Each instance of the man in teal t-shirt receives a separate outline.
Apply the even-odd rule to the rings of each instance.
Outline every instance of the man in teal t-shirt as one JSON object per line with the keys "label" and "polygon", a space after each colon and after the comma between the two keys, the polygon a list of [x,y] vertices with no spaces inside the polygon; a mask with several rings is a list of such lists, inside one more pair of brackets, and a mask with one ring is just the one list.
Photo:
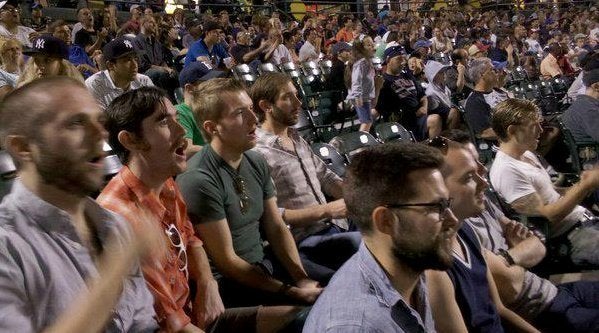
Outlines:
{"label": "man in teal t-shirt", "polygon": [[179,76],[180,85],[184,93],[184,102],[175,106],[177,113],[178,121],[185,130],[185,138],[189,141],[185,152],[188,159],[201,149],[205,142],[194,116],[190,106],[193,98],[193,93],[199,84],[210,79],[220,77],[224,77],[226,73],[224,72],[212,69],[211,65],[205,62],[194,62],[182,70]]}

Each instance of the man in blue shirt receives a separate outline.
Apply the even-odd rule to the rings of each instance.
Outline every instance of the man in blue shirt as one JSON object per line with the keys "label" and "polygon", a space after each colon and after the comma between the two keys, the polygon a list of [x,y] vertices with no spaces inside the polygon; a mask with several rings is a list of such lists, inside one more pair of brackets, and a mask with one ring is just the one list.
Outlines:
{"label": "man in blue shirt", "polygon": [[435,330],[422,271],[428,269],[446,270],[452,262],[451,245],[460,225],[449,208],[449,195],[440,171],[443,160],[439,152],[423,145],[408,143],[399,143],[368,148],[353,157],[344,186],[344,196],[349,216],[358,226],[364,239],[357,253],[348,260],[336,273],[313,307],[304,327],[304,332],[430,332]]}
{"label": "man in blue shirt", "polygon": [[218,23],[214,21],[210,21],[204,24],[204,37],[192,44],[185,58],[184,68],[195,61],[201,61],[210,62],[214,68],[222,67],[226,67],[223,60],[230,57],[228,51],[219,42],[222,29]]}

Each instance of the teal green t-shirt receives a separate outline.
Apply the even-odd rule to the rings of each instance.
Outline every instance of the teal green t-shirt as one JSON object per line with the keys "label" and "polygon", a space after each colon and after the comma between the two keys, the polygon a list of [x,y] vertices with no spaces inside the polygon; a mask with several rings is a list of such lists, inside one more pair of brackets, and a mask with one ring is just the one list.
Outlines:
{"label": "teal green t-shirt", "polygon": [[[199,152],[190,158],[185,172],[177,176],[176,180],[186,204],[189,216],[194,224],[199,224],[226,219],[230,230],[234,250],[237,255],[249,263],[253,264],[262,261],[264,257],[263,240],[260,230],[261,219],[264,211],[264,201],[276,195],[266,160],[260,153],[251,150],[245,152],[238,170],[233,170],[208,144]],[[240,195],[236,189],[234,175],[244,178],[246,194],[249,200],[245,202],[248,211],[242,212]],[[220,273],[213,271],[218,278]]]}
{"label": "teal green t-shirt", "polygon": [[191,108],[185,103],[182,103],[175,106],[177,113],[178,122],[184,127],[185,131],[185,138],[191,139],[193,144],[202,146],[206,143],[197,124],[194,118]]}

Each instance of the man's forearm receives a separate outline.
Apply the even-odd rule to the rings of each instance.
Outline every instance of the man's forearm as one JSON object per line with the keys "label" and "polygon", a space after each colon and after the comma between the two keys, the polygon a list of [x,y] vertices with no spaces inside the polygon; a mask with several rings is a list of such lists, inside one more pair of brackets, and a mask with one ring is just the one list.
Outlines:
{"label": "man's forearm", "polygon": [[298,281],[307,278],[307,275],[301,263],[297,247],[289,229],[282,223],[274,228],[266,231],[268,240],[277,258],[286,269],[289,274],[294,281]]}
{"label": "man's forearm", "polygon": [[322,205],[315,205],[300,209],[285,209],[283,216],[285,223],[293,227],[306,227],[312,225],[317,222],[327,218],[326,213],[325,207]]}
{"label": "man's forearm", "polygon": [[545,257],[546,251],[545,247],[538,237],[532,235],[515,246],[509,249],[508,252],[514,260],[516,264],[526,268],[530,268],[536,265]]}

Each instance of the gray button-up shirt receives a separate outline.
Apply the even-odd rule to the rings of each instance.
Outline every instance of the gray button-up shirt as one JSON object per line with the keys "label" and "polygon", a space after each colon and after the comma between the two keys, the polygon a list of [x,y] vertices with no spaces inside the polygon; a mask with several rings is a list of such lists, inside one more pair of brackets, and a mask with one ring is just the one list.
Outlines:
{"label": "gray button-up shirt", "polygon": [[357,253],[348,260],[335,274],[327,287],[320,296],[310,312],[303,330],[306,333],[330,333],[337,332],[342,333],[375,332],[387,333],[400,332],[412,333],[425,332],[435,332],[434,323],[427,295],[426,285],[423,276],[418,282],[414,291],[416,308],[412,308],[393,286],[387,275],[372,255],[363,242]]}
{"label": "gray button-up shirt", "polygon": [[[94,97],[96,99],[102,110],[105,110],[114,99],[126,92],[123,89],[116,87],[109,74],[108,69],[94,74],[85,80],[85,84]],[[138,73],[135,78],[130,84],[129,90],[133,90],[145,86],[154,86],[153,82],[148,76]]]}
{"label": "gray button-up shirt", "polygon": [[[321,159],[313,153],[308,143],[301,137],[295,129],[289,127],[288,134],[294,143],[295,151],[289,151],[279,144],[279,137],[261,129],[257,129],[258,141],[255,149],[264,155],[269,167],[277,193],[277,203],[279,207],[287,209],[300,209],[327,203],[323,192],[331,193],[331,187],[342,179],[331,171]],[[348,224],[346,219],[335,219],[319,221],[306,228],[291,228],[294,238],[299,242],[308,236],[320,231],[329,226],[329,221],[343,229],[348,230]]]}
{"label": "gray button-up shirt", "polygon": [[[20,181],[16,181],[11,192],[0,205],[0,332],[39,332],[53,323],[73,303],[74,299],[87,289],[86,280],[98,276],[98,271],[87,248],[83,246],[67,213],[44,201],[28,190]],[[152,332],[158,329],[154,318],[153,299],[143,278],[140,268],[136,264],[125,282],[121,297],[106,328],[105,332]],[[101,243],[106,244],[109,238],[114,238],[123,246],[130,235],[126,223],[115,215],[105,210],[88,197],[85,204],[85,214],[95,226]]]}

